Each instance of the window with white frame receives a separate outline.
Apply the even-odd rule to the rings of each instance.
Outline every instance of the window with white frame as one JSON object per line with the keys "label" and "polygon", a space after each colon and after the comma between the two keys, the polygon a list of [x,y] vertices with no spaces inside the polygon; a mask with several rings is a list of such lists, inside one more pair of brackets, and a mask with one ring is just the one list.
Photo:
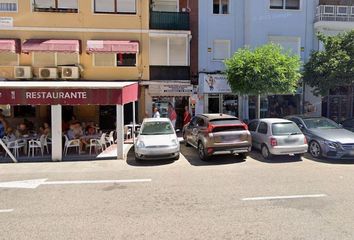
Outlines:
{"label": "window with white frame", "polygon": [[18,64],[18,58],[19,54],[11,52],[0,52],[0,66],[17,66]]}
{"label": "window with white frame", "polygon": [[136,12],[136,0],[104,0],[106,1],[98,0],[94,0],[94,12],[97,13],[102,13],[131,14],[135,14]]}
{"label": "window with white frame", "polygon": [[99,67],[118,67],[122,66],[129,67],[135,67],[136,65],[136,60],[137,54],[123,53],[94,53],[94,66]]}
{"label": "window with white frame", "polygon": [[230,58],[230,41],[228,40],[214,40],[213,45],[213,60],[224,60],[228,58]]}
{"label": "window with white frame", "polygon": [[270,9],[282,9],[295,10],[299,10],[300,8],[300,1],[302,0],[270,0]]}
{"label": "window with white frame", "polygon": [[57,66],[74,65],[79,63],[79,57],[78,53],[66,53],[46,52],[34,52],[32,53],[33,57],[33,64],[31,64],[35,67],[53,67]]}
{"label": "window with white frame", "polygon": [[269,36],[269,42],[280,45],[283,48],[284,52],[288,52],[289,51],[293,54],[300,56],[301,46],[301,38],[299,37],[278,36],[277,36]]}
{"label": "window with white frame", "polygon": [[150,65],[155,66],[189,66],[188,43],[186,37],[150,37]]}
{"label": "window with white frame", "polygon": [[18,0],[0,0],[0,12],[17,12],[18,10]]}
{"label": "window with white frame", "polygon": [[229,0],[213,0],[213,13],[216,14],[228,14],[229,12]]}
{"label": "window with white frame", "polygon": [[78,0],[33,0],[33,10],[36,12],[72,12],[77,13],[78,11]]}

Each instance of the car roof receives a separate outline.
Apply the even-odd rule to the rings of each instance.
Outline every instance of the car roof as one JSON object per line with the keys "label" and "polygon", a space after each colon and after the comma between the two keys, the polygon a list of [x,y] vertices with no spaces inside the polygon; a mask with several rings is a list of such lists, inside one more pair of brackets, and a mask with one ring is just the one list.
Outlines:
{"label": "car roof", "polygon": [[170,122],[170,119],[168,118],[144,118],[143,122]]}
{"label": "car roof", "polygon": [[198,116],[203,116],[211,120],[216,119],[228,119],[232,118],[236,120],[238,120],[238,118],[234,116],[226,114],[221,113],[218,113],[214,114],[202,114]]}
{"label": "car roof", "polygon": [[260,119],[255,119],[251,121],[250,122],[250,123],[254,121],[262,121],[270,124],[274,123],[287,122],[293,122],[287,119],[279,118],[262,118]]}

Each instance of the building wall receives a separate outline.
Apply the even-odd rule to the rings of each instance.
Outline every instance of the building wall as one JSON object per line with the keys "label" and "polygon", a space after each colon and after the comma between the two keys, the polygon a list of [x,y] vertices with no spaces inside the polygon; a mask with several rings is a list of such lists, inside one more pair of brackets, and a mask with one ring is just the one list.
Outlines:
{"label": "building wall", "polygon": [[[76,39],[81,40],[82,50],[80,57],[79,64],[85,69],[81,74],[81,79],[88,80],[130,80],[149,79],[149,5],[148,1],[137,1],[136,10],[137,14],[93,14],[93,1],[85,0],[79,0],[78,13],[38,12],[32,12],[30,1],[26,0],[18,0],[18,13],[0,13],[0,17],[13,17],[13,27],[0,29],[1,38],[19,38],[23,42],[27,39]],[[139,41],[140,44],[136,67],[93,67],[93,54],[86,54],[86,44],[87,40],[128,40]],[[13,67],[0,67],[0,78],[13,79],[14,75],[13,71]],[[20,54],[19,65],[32,65],[32,54]]]}

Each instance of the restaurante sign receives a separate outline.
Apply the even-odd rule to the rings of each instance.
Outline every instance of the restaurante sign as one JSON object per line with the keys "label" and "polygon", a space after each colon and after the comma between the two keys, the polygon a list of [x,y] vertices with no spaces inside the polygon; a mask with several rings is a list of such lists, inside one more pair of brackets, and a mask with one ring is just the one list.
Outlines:
{"label": "restaurante sign", "polygon": [[0,104],[25,105],[58,105],[56,104],[65,105],[82,105],[89,104],[106,105],[110,105],[121,104],[122,100],[122,89],[69,89],[65,90],[59,89],[35,89],[37,90],[29,89],[16,89],[0,89]]}

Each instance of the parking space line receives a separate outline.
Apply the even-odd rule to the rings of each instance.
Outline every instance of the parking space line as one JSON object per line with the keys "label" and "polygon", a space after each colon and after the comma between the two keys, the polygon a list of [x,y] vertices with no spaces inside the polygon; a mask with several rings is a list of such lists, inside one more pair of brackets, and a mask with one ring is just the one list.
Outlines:
{"label": "parking space line", "polygon": [[328,196],[325,194],[314,194],[312,195],[299,195],[281,196],[275,196],[259,197],[243,198],[240,200],[245,201],[253,201],[270,200],[274,200],[291,199],[308,198],[319,198]]}
{"label": "parking space line", "polygon": [[0,209],[0,213],[9,213],[14,211],[14,209]]}

